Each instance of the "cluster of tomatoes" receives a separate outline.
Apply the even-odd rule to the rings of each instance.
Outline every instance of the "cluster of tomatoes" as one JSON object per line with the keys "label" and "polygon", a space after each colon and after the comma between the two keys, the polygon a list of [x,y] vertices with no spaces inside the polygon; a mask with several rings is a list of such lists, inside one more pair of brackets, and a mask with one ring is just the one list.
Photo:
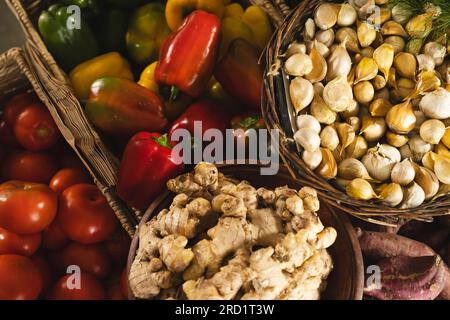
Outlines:
{"label": "cluster of tomatoes", "polygon": [[78,299],[82,300],[125,299],[127,295],[127,286],[125,269],[130,240],[128,235],[122,230],[105,198],[91,180],[79,161],[64,143],[57,127],[48,111],[32,93],[23,93],[12,98],[3,105],[0,123],[0,300],[11,299],[54,299],[63,300]]}

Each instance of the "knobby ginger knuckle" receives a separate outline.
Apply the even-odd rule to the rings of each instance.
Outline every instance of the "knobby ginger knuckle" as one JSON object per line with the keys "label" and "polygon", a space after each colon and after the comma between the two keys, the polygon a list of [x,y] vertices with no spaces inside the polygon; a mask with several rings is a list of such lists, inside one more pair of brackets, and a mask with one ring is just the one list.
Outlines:
{"label": "knobby ginger knuckle", "polygon": [[130,272],[129,282],[133,293],[138,299],[214,299],[220,300],[241,299],[318,299],[325,288],[327,278],[333,267],[332,260],[326,249],[335,242],[337,235],[336,230],[330,227],[324,227],[317,214],[320,204],[315,189],[305,187],[298,191],[285,186],[272,190],[265,188],[256,189],[246,181],[237,181],[223,175],[213,164],[199,163],[192,172],[170,180],[167,184],[168,189],[176,194],[169,208],[163,210],[149,222],[139,228],[140,244]]}

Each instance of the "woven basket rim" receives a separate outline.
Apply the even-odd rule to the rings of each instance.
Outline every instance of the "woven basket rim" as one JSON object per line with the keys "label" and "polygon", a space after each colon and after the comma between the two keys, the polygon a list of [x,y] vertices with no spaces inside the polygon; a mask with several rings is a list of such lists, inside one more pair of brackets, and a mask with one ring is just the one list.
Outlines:
{"label": "woven basket rim", "polygon": [[282,158],[292,175],[301,180],[308,185],[316,188],[323,199],[333,206],[354,216],[369,222],[385,225],[398,225],[402,219],[408,220],[412,219],[430,221],[435,216],[450,214],[450,195],[445,196],[436,201],[429,201],[416,208],[410,209],[398,209],[375,203],[355,200],[323,178],[316,174],[307,167],[294,147],[293,132],[287,124],[286,117],[277,106],[286,107],[286,102],[280,104],[280,100],[288,99],[285,93],[282,76],[273,74],[273,65],[279,66],[282,49],[304,24],[300,22],[305,20],[316,6],[324,0],[304,0],[287,17],[284,22],[277,30],[265,52],[266,64],[265,76],[263,86],[263,97],[262,110],[263,116],[270,130],[277,129],[280,134],[280,153]]}

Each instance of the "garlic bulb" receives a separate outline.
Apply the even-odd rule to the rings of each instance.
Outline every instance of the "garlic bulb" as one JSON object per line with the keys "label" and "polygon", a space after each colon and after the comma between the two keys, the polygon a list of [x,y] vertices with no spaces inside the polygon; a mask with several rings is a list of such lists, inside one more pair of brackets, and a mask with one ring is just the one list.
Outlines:
{"label": "garlic bulb", "polygon": [[285,63],[285,69],[286,73],[292,76],[296,76],[301,77],[308,74],[312,71],[313,67],[311,58],[307,55],[302,53],[297,53],[288,58]]}
{"label": "garlic bulb", "polygon": [[320,134],[321,144],[322,147],[327,148],[331,151],[335,150],[339,144],[339,138],[338,134],[336,130],[333,126],[328,126],[324,128]]}
{"label": "garlic bulb", "polygon": [[417,65],[417,61],[414,55],[410,53],[402,52],[401,52],[394,57],[394,66],[397,72],[403,77],[407,78],[414,79],[415,77]]}
{"label": "garlic bulb", "polygon": [[322,154],[322,161],[318,168],[316,170],[317,173],[324,178],[328,180],[331,179],[335,178],[337,174],[337,164],[335,159],[331,151],[325,148],[321,148]]}
{"label": "garlic bulb", "polygon": [[423,140],[421,138],[419,135],[415,135],[409,139],[408,144],[410,148],[411,154],[411,156],[415,162],[421,162],[424,155],[429,151],[431,151],[432,147],[432,146]]}
{"label": "garlic bulb", "polygon": [[433,169],[434,171],[434,160],[436,155],[434,152],[430,151],[423,156],[422,161],[421,161],[423,166],[428,169],[432,171]]}
{"label": "garlic bulb", "polygon": [[379,69],[384,75],[386,79],[388,78],[390,69],[392,67],[394,58],[394,49],[391,45],[384,43],[376,49],[375,50],[373,54],[373,58],[377,64]]}
{"label": "garlic bulb", "polygon": [[407,135],[402,135],[388,131],[386,134],[386,139],[389,145],[399,148],[405,145],[409,140],[409,139]]}
{"label": "garlic bulb", "polygon": [[328,82],[329,81],[337,77],[341,76],[346,77],[350,73],[352,66],[352,62],[350,56],[347,51],[345,46],[346,40],[343,41],[331,54],[328,59],[328,69],[326,78]]}
{"label": "garlic bulb", "polygon": [[387,82],[386,78],[380,75],[376,75],[374,79],[371,80],[374,88],[376,90],[380,90],[384,88],[386,86]]}
{"label": "garlic bulb", "polygon": [[290,44],[285,54],[285,57],[288,58],[295,54],[299,53],[306,54],[307,50],[306,49],[306,45],[303,43],[294,42]]}
{"label": "garlic bulb", "polygon": [[314,39],[328,47],[330,47],[333,43],[335,38],[335,34],[333,29],[328,29],[326,30],[318,31]]}
{"label": "garlic bulb", "polygon": [[384,98],[382,99],[389,100],[390,98],[390,93],[389,89],[385,87],[385,88],[382,89],[376,92],[374,97],[375,99],[380,98]]}
{"label": "garlic bulb", "polygon": [[391,172],[396,163],[400,162],[401,158],[399,151],[395,148],[386,144],[382,144],[372,148],[368,150],[367,154],[362,158],[362,163],[364,164],[370,175],[370,176],[379,181],[385,181],[390,178]]}
{"label": "garlic bulb", "polygon": [[404,199],[400,207],[402,209],[406,209],[415,208],[419,206],[424,202],[425,198],[425,194],[423,190],[417,183],[413,182],[412,182],[405,191],[404,194]]}
{"label": "garlic bulb", "polygon": [[359,159],[361,158],[367,153],[368,147],[367,141],[361,136],[357,136],[353,142],[345,149],[345,156],[348,158],[352,158]]}
{"label": "garlic bulb", "polygon": [[346,123],[339,123],[335,125],[339,138],[341,147],[340,154],[342,154],[345,149],[354,141],[356,136],[353,127]]}
{"label": "garlic bulb", "polygon": [[367,47],[371,45],[375,40],[377,36],[377,33],[373,25],[372,25],[367,22],[359,22],[357,28],[357,34],[359,42],[362,47]]}
{"label": "garlic bulb", "polygon": [[450,158],[445,156],[437,155],[436,155],[434,163],[434,171],[436,175],[439,180],[440,181],[445,184],[450,184]]}
{"label": "garlic bulb", "polygon": [[432,92],[425,94],[422,98],[419,105],[420,109],[426,116],[430,118],[444,120],[442,119],[450,118],[450,92],[442,88],[438,88],[438,89]]}
{"label": "garlic bulb", "polygon": [[408,35],[402,25],[394,21],[391,20],[384,23],[381,29],[381,32],[383,36],[400,36],[404,38],[408,37]]}
{"label": "garlic bulb", "polygon": [[409,159],[405,159],[394,166],[391,172],[391,181],[400,185],[405,186],[412,182],[414,179],[415,175],[415,171],[413,166],[410,160]]}
{"label": "garlic bulb", "polygon": [[302,158],[303,160],[310,170],[314,170],[319,166],[322,161],[322,152],[320,148],[312,152],[305,150],[303,151]]}
{"label": "garlic bulb", "polygon": [[305,41],[311,40],[314,38],[316,31],[316,26],[313,19],[310,18],[309,17],[305,23],[305,24],[303,32],[303,37]]}
{"label": "garlic bulb", "polygon": [[432,119],[425,121],[420,127],[420,137],[426,142],[432,144],[438,144],[444,135],[446,129],[444,124],[441,120]]}
{"label": "garlic bulb", "polygon": [[439,190],[439,181],[437,177],[434,172],[424,167],[419,166],[414,163],[415,175],[415,181],[424,191],[426,200],[433,198]]}
{"label": "garlic bulb", "polygon": [[345,118],[348,118],[358,116],[360,109],[359,105],[356,100],[352,100],[352,102],[349,107],[344,111],[340,113],[341,116]]}
{"label": "garlic bulb", "polygon": [[370,200],[376,198],[377,198],[377,196],[370,183],[367,181],[363,179],[358,178],[353,180],[347,185],[346,189],[347,195],[348,195],[353,198],[359,200]]}
{"label": "garlic bulb", "polygon": [[348,158],[339,163],[338,168],[338,177],[343,178],[348,180],[352,180],[358,178],[367,179],[371,179],[367,170],[363,164],[358,160],[356,159]]}
{"label": "garlic bulb", "polygon": [[314,20],[316,24],[320,29],[325,30],[331,28],[337,23],[339,10],[340,9],[338,5],[331,3],[322,3],[315,11],[314,16]]}
{"label": "garlic bulb", "polygon": [[439,143],[435,148],[435,153],[439,155],[444,156],[448,158],[450,158],[450,151],[443,143]]}
{"label": "garlic bulb", "polygon": [[324,84],[323,86],[322,82],[318,82],[314,84],[313,85],[313,86],[315,94],[317,94],[321,97],[322,97],[324,88]]}
{"label": "garlic bulb", "polygon": [[320,123],[329,125],[335,122],[337,117],[337,113],[330,109],[319,94],[316,93],[314,96],[314,100],[312,102],[310,109],[312,116],[314,116]]}
{"label": "garlic bulb", "polygon": [[401,36],[390,36],[386,38],[384,42],[385,44],[389,44],[393,47],[394,51],[394,55],[398,54],[400,52],[404,51],[405,46],[406,44],[404,40]]}
{"label": "garlic bulb", "polygon": [[371,80],[371,79],[375,78],[378,73],[378,66],[374,59],[366,57],[363,57],[356,67],[355,74],[356,72],[356,77],[355,84],[356,84],[361,81]]}
{"label": "garlic bulb", "polygon": [[424,46],[423,50],[424,54],[425,54],[431,57],[434,61],[436,66],[440,66],[443,62],[446,55],[446,49],[444,46],[437,42],[429,42]]}
{"label": "garlic bulb", "polygon": [[401,155],[401,159],[413,158],[412,157],[412,152],[410,147],[409,144],[406,144],[399,148],[399,150]]}
{"label": "garlic bulb", "polygon": [[294,135],[294,139],[298,145],[299,145],[305,150],[312,152],[316,151],[320,146],[320,138],[319,136],[313,129],[309,128],[300,128]]}
{"label": "garlic bulb", "polygon": [[401,203],[403,199],[403,191],[400,185],[396,183],[389,183],[391,184],[386,184],[380,187],[379,194],[379,198],[383,204],[387,205],[391,207],[395,207]]}
{"label": "garlic bulb", "polygon": [[352,89],[350,85],[347,81],[346,77],[338,77],[331,81],[325,86],[323,94],[323,99],[330,109],[336,112],[340,112],[344,111],[349,108],[349,106],[353,104],[353,94]]}
{"label": "garlic bulb", "polygon": [[319,134],[321,130],[321,126],[319,122],[314,116],[308,115],[299,115],[296,120],[297,128],[300,129],[305,128],[309,128],[313,130],[316,134]]}
{"label": "garlic bulb", "polygon": [[300,77],[297,77],[291,81],[289,89],[290,91],[290,95],[291,101],[297,113],[309,106],[312,101],[314,97],[314,91],[313,86],[310,81]]}
{"label": "garlic bulb", "polygon": [[361,127],[361,121],[359,117],[354,116],[352,117],[347,118],[346,122],[352,127],[355,133],[360,131]]}
{"label": "garlic bulb", "polygon": [[387,129],[385,119],[381,117],[372,117],[367,116],[363,117],[362,122],[361,133],[363,133],[364,137],[368,142],[372,142],[379,141],[384,135]]}
{"label": "garlic bulb", "polygon": [[414,129],[415,130],[419,130],[421,125],[422,125],[425,120],[426,122],[426,118],[423,112],[419,110],[414,110],[414,114],[416,118],[416,123]]}
{"label": "garlic bulb", "polygon": [[357,13],[355,9],[350,4],[346,3],[345,3],[341,5],[338,15],[337,22],[338,26],[344,27],[352,25],[356,22],[357,17]]}
{"label": "garlic bulb", "polygon": [[420,54],[416,56],[418,62],[419,70],[419,71],[424,70],[431,71],[435,69],[435,63],[432,57],[429,56],[425,54]]}
{"label": "garlic bulb", "polygon": [[405,24],[409,20],[413,13],[407,6],[401,3],[399,3],[392,8],[392,17],[394,21],[401,24]]}
{"label": "garlic bulb", "polygon": [[441,140],[442,143],[448,148],[450,148],[450,127],[447,127],[445,130],[444,135]]}
{"label": "garlic bulb", "polygon": [[392,105],[388,100],[381,98],[377,98],[370,104],[369,109],[371,116],[376,117],[385,117],[386,115],[392,107]]}
{"label": "garlic bulb", "polygon": [[315,47],[320,54],[321,54],[323,58],[327,58],[328,57],[330,53],[330,49],[323,43],[318,41],[309,41],[307,45],[308,50],[311,51],[313,46],[315,46]]}
{"label": "garlic bulb", "polygon": [[406,134],[415,128],[416,119],[411,102],[408,100],[391,108],[388,112],[386,116],[386,123],[389,128],[393,131],[400,134]]}
{"label": "garlic bulb", "polygon": [[317,48],[317,42],[315,39],[313,48],[311,50],[309,55],[311,59],[313,65],[313,69],[306,77],[310,82],[314,83],[322,81],[325,77],[327,73],[327,64],[325,59],[320,53]]}
{"label": "garlic bulb", "polygon": [[335,35],[336,40],[341,43],[345,42],[346,49],[356,53],[360,52],[360,49],[357,35],[356,31],[349,27],[346,27],[338,29]]}
{"label": "garlic bulb", "polygon": [[367,81],[362,81],[353,86],[353,90],[354,96],[357,102],[362,103],[360,104],[366,105],[370,103],[373,100],[375,91],[373,86],[371,82]]}

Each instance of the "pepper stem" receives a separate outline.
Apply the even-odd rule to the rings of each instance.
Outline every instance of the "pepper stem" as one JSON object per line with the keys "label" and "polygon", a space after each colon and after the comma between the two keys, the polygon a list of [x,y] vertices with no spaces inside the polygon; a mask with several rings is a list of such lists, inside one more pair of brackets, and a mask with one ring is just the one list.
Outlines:
{"label": "pepper stem", "polygon": [[169,141],[167,134],[166,134],[159,137],[153,137],[152,139],[161,146],[166,147],[170,149],[172,149],[172,146]]}

